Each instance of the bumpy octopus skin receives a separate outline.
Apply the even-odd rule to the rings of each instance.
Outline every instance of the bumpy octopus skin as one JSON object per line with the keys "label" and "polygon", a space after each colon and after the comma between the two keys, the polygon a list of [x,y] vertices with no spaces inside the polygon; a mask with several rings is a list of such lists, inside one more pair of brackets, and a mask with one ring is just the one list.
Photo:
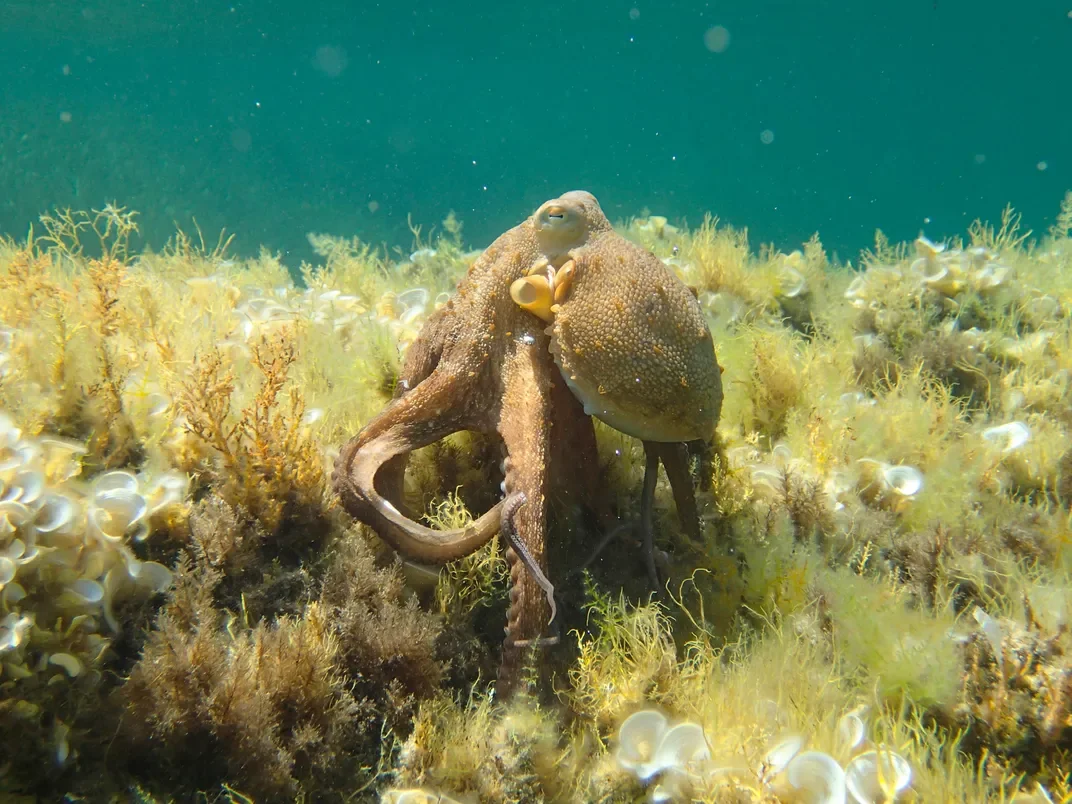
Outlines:
{"label": "bumpy octopus skin", "polygon": [[611,232],[572,252],[573,269],[569,287],[553,316],[551,350],[567,383],[588,412],[620,431],[645,441],[662,442],[707,441],[713,436],[722,405],[721,375],[710,332],[696,297],[657,256]]}
{"label": "bumpy octopus skin", "polygon": [[560,267],[538,265],[511,286],[511,294],[517,303],[550,323],[551,350],[564,378],[588,414],[596,416],[615,429],[644,441],[646,467],[640,519],[649,573],[654,585],[659,586],[653,555],[652,507],[659,461],[666,467],[680,518],[689,537],[700,539],[699,520],[684,442],[708,442],[713,438],[723,400],[720,368],[705,317],[694,293],[654,254],[624,239],[613,230],[601,229],[582,245],[573,249]]}
{"label": "bumpy octopus skin", "polygon": [[[430,317],[406,356],[396,398],[341,449],[333,476],[333,485],[348,513],[367,524],[404,556],[420,561],[438,563],[462,557],[479,548],[501,530],[509,544],[522,546],[522,554],[509,548],[511,590],[499,690],[505,695],[516,676],[522,648],[541,642],[552,610],[541,584],[546,572],[545,542],[548,486],[552,479],[583,499],[595,497],[596,444],[591,420],[565,386],[549,355],[549,339],[540,320],[513,303],[508,289],[539,264],[553,270],[566,262],[568,252],[611,228],[595,200],[589,193],[573,192],[544,204],[526,221],[499,237],[474,263],[449,302]],[[415,523],[401,508],[404,469],[407,454],[460,430],[499,433],[506,451],[504,489],[509,506],[501,502],[466,528],[438,531]],[[539,572],[525,571],[529,563]]]}

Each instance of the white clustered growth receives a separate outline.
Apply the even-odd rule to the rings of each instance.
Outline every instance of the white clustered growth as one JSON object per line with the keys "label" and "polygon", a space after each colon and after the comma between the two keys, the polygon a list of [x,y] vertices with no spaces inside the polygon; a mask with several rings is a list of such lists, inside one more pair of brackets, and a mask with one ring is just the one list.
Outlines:
{"label": "white clustered growth", "polygon": [[817,804],[876,804],[896,801],[911,785],[912,769],[907,760],[882,744],[857,753],[866,742],[865,707],[859,707],[843,715],[838,724],[839,753],[852,757],[844,767],[832,755],[816,750],[804,751],[805,739],[798,735],[785,736],[767,752],[758,768],[722,766],[714,762],[702,729],[699,725],[685,721],[672,726],[664,714],[654,709],[640,710],[625,720],[619,730],[616,763],[648,788],[649,800],[654,803],[688,801],[695,786],[725,778],[738,780],[746,784],[758,781],[767,795],[790,794],[794,800],[805,800]]}
{"label": "white clustered growth", "polygon": [[[343,293],[337,289],[309,288],[299,293],[294,287],[279,287],[267,295],[257,289],[246,289],[237,293],[232,313],[234,328],[218,345],[237,355],[248,357],[250,344],[296,321],[306,321],[316,326],[328,328],[349,342],[361,326],[375,325],[384,328],[402,352],[416,339],[430,310],[430,291],[422,287],[410,288],[397,294],[388,291],[372,303],[367,303],[357,296]],[[440,309],[449,299],[449,294],[441,293],[435,299],[431,309]]]}
{"label": "white clustered growth", "polygon": [[[9,417],[0,412],[0,670],[5,681],[16,682],[45,672],[51,684],[56,678],[77,678],[85,675],[108,647],[107,633],[120,630],[112,609],[115,602],[130,595],[147,595],[163,591],[172,583],[171,570],[156,562],[138,560],[131,546],[149,537],[153,515],[183,501],[188,491],[188,478],[171,472],[144,478],[122,470],[104,473],[88,484],[78,480],[85,445],[56,437],[24,435]],[[56,726],[56,759],[62,765],[68,758],[67,731]]]}

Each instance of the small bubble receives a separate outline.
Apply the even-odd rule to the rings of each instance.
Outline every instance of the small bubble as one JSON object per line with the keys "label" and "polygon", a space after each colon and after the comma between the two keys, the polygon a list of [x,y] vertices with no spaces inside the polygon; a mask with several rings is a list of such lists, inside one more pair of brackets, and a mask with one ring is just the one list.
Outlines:
{"label": "small bubble", "polygon": [[70,123],[72,120],[72,114],[68,111],[63,111],[59,114],[59,118],[62,123]]}
{"label": "small bubble", "polygon": [[768,145],[774,142],[774,132],[769,129],[764,129],[759,136],[761,143]]}
{"label": "small bubble", "polygon": [[370,213],[376,213],[380,206],[379,202],[375,200],[368,201],[367,207]]}
{"label": "small bubble", "polygon": [[629,12],[629,18],[634,21],[640,18],[640,11],[637,7],[632,7]]}
{"label": "small bubble", "polygon": [[929,217],[924,217],[923,219],[923,223],[929,225],[931,222],[931,218]]}
{"label": "small bubble", "polygon": [[977,153],[974,157],[974,163],[980,165],[986,162],[986,155],[982,153]]}
{"label": "small bubble", "polygon": [[1048,167],[1048,163],[1045,161],[1039,161],[1036,166],[1037,170],[1041,171],[1045,171]]}
{"label": "small bubble", "polygon": [[713,26],[706,31],[703,36],[705,47],[710,51],[716,53],[722,53],[727,49],[730,43],[730,35],[728,30],[722,26]]}
{"label": "small bubble", "polygon": [[321,45],[315,52],[313,60],[314,67],[327,76],[332,78],[337,77],[348,67],[348,56],[344,48],[327,45]]}
{"label": "small bubble", "polygon": [[62,67],[62,74],[65,76],[69,76],[71,73],[71,69],[69,64],[64,64]]}

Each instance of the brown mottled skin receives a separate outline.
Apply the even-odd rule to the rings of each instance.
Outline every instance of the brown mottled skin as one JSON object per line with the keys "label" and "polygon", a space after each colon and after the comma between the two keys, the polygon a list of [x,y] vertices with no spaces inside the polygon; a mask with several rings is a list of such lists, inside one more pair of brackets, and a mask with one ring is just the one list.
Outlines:
{"label": "brown mottled skin", "polygon": [[[589,502],[594,501],[597,454],[591,419],[564,383],[552,357],[550,331],[554,331],[557,359],[584,403],[593,407],[585,387],[605,385],[597,416],[617,404],[611,424],[645,439],[648,461],[642,517],[650,575],[657,581],[651,556],[651,504],[659,458],[665,462],[683,520],[696,522],[695,500],[681,445],[655,442],[711,437],[722,396],[709,334],[701,344],[695,300],[657,259],[616,235],[593,196],[577,190],[544,204],[526,221],[502,235],[478,258],[448,304],[431,316],[407,354],[400,380],[400,394],[341,449],[332,481],[346,509],[404,555],[421,562],[446,562],[474,552],[501,530],[525,549],[538,572],[546,573],[545,540],[549,483],[553,482]],[[506,522],[502,502],[465,528],[445,532],[418,525],[400,509],[406,455],[459,430],[499,433],[505,449]],[[543,642],[551,608],[537,578],[510,548],[511,593],[499,693],[507,694],[516,680],[522,649]],[[577,266],[577,276],[552,328],[513,302],[510,285],[531,273],[559,271],[568,261]],[[691,382],[691,392],[675,390],[672,400],[644,382],[650,380],[665,389],[668,373]],[[608,315],[597,297],[612,292],[625,309]],[[592,332],[607,328],[606,359],[597,357]],[[626,366],[644,370],[639,389],[622,382]],[[648,416],[662,424],[656,433],[640,426]],[[652,345],[665,349],[669,368],[664,367]],[[645,296],[653,293],[662,301],[644,303]]]}
{"label": "brown mottled skin", "polygon": [[721,373],[715,357],[713,342],[700,305],[691,290],[656,256],[612,231],[591,238],[587,244],[569,252],[574,267],[565,297],[554,312],[551,350],[570,388],[589,412],[621,432],[649,442],[685,442],[712,438],[722,403]]}
{"label": "brown mottled skin", "polygon": [[[489,541],[501,529],[502,502],[464,529],[443,532],[418,525],[399,510],[406,454],[460,430],[499,433],[505,449],[505,490],[508,497],[523,492],[526,502],[516,511],[515,532],[538,566],[546,572],[545,542],[548,482],[554,478],[581,495],[594,494],[597,457],[592,422],[565,387],[549,355],[549,340],[540,321],[512,303],[508,288],[538,261],[560,266],[568,249],[582,245],[594,229],[610,228],[605,217],[582,214],[582,199],[563,198],[545,203],[529,219],[499,237],[474,263],[449,302],[430,317],[407,353],[400,379],[401,394],[340,450],[332,482],[350,515],[365,522],[403,555],[419,561],[439,563],[463,557]],[[522,647],[542,639],[551,610],[543,592],[510,549],[511,594],[501,679],[508,685]]]}

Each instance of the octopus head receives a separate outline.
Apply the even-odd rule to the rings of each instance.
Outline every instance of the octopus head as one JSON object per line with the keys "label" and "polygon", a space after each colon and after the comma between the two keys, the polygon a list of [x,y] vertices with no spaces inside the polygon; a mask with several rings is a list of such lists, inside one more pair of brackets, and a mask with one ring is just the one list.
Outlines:
{"label": "octopus head", "polygon": [[571,191],[558,198],[545,202],[536,212],[533,219],[541,252],[552,261],[565,255],[569,250],[583,245],[593,232],[608,230],[610,226],[595,197],[586,191]]}

